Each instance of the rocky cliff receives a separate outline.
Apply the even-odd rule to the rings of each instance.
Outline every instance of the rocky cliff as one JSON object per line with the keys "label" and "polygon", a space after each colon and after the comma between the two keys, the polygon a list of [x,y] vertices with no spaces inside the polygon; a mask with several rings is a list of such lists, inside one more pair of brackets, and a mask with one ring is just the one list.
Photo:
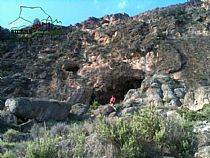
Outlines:
{"label": "rocky cliff", "polygon": [[[0,26],[0,138],[4,143],[0,143],[0,155],[7,152],[6,142],[34,141],[36,146],[37,140],[53,140],[59,142],[43,145],[32,153],[31,145],[14,147],[14,152],[22,158],[29,153],[36,155],[46,154],[43,146],[55,147],[55,154],[49,150],[49,157],[58,157],[58,147],[64,151],[65,157],[154,157],[163,156],[209,158],[210,145],[209,129],[210,113],[210,23],[209,0],[191,0],[190,2],[152,10],[132,17],[126,14],[118,14],[108,15],[101,18],[91,17],[85,21],[72,26],[65,27],[51,26],[54,33],[48,34],[33,33],[29,42],[17,42],[10,40],[19,37],[28,37],[28,35],[15,35]],[[109,105],[109,99],[113,95],[117,98],[116,111]],[[50,122],[42,126],[40,122],[54,120],[54,125]],[[71,125],[74,119],[82,121],[77,125]],[[58,123],[55,121],[64,121],[68,124]],[[96,119],[101,115],[106,117],[102,119]],[[22,152],[23,148],[31,152]],[[7,130],[11,128],[19,131]],[[50,133],[49,138],[44,138]],[[40,28],[39,32],[46,28]]]}
{"label": "rocky cliff", "polygon": [[20,97],[36,97],[48,99],[67,100],[72,103],[80,102],[88,104],[94,100],[98,100],[101,104],[106,104],[109,98],[112,94],[116,95],[118,101],[123,100],[125,95],[129,89],[139,88],[143,79],[147,76],[157,73],[167,74],[174,79],[184,81],[190,89],[191,88],[209,84],[210,66],[210,50],[209,46],[210,38],[210,20],[209,16],[210,12],[207,2],[203,3],[191,3],[193,2],[175,5],[164,8],[159,8],[131,17],[126,14],[118,14],[110,15],[100,18],[91,17],[87,20],[74,26],[63,27],[61,35],[50,35],[36,36],[32,37],[32,42],[11,42],[8,40],[12,34],[7,30],[1,28],[0,63],[0,95],[3,101],[11,96]]}
{"label": "rocky cliff", "polygon": [[209,84],[210,50],[209,46],[210,22],[208,5],[201,3],[186,3],[163,8],[159,8],[131,17],[126,14],[118,14],[110,15],[100,18],[91,17],[87,20],[74,26],[62,27],[63,35],[53,35],[34,36],[31,42],[8,42],[9,31],[1,31],[1,36],[4,40],[1,43],[0,58],[1,71],[0,86],[0,95],[4,100],[12,96],[25,96],[63,100],[69,99],[72,103],[81,102],[88,104],[95,99],[99,101],[103,104],[107,103],[109,97],[113,94],[120,100],[123,100],[124,96],[129,89],[139,88],[145,76],[157,73],[169,74],[172,78],[184,81],[191,88]]}

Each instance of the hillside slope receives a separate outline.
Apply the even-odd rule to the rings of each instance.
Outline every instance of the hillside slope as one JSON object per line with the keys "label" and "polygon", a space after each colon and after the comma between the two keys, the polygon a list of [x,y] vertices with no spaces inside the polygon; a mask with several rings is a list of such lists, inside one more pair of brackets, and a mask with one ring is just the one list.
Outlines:
{"label": "hillside slope", "polygon": [[112,94],[116,95],[118,100],[122,100],[129,89],[141,87],[141,83],[145,76],[157,73],[169,74],[172,78],[183,81],[191,88],[209,84],[210,80],[210,11],[207,4],[199,4],[185,3],[164,8],[160,8],[131,17],[126,14],[118,14],[110,15],[100,18],[96,18],[92,17],[85,21],[74,26],[62,27],[63,35],[51,35],[37,36],[33,37],[32,42],[14,43],[7,40],[12,35],[1,27],[1,32],[0,59],[0,95],[3,101],[12,96],[25,96],[63,100],[68,100],[73,103],[80,102],[88,104],[96,100],[105,105]]}

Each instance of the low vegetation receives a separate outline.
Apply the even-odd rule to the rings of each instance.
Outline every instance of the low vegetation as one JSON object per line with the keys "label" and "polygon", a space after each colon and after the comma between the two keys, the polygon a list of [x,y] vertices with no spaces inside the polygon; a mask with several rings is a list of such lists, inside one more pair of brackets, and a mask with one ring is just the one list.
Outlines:
{"label": "low vegetation", "polygon": [[57,145],[58,142],[57,139],[55,139],[48,137],[43,138],[45,139],[38,139],[34,141],[29,143],[27,148],[26,151],[26,158],[58,158],[59,154],[59,150],[58,150],[56,145]]}
{"label": "low vegetation", "polygon": [[100,103],[98,101],[94,100],[94,101],[90,106],[89,111],[92,111],[97,109],[100,105]]}
{"label": "low vegetation", "polygon": [[4,141],[9,143],[12,142],[16,142],[18,138],[17,137],[19,133],[19,132],[13,129],[9,129],[5,134],[4,132],[3,139]]}
{"label": "low vegetation", "polygon": [[209,123],[210,119],[210,105],[206,104],[208,105],[205,105],[203,109],[199,111],[195,112],[197,111],[192,111],[187,108],[183,108],[177,112],[179,113],[187,120],[192,122],[195,121],[208,121]]}
{"label": "low vegetation", "polygon": [[[192,119],[190,112],[187,113],[187,117],[183,115],[182,120],[177,122],[177,121],[167,119],[159,110],[153,107],[146,107],[136,113],[132,116],[127,116],[127,118],[109,118],[101,117],[92,122],[87,121],[72,123],[55,123],[40,125],[34,125],[31,131],[31,135],[33,136],[33,141],[26,141],[25,150],[22,150],[20,155],[16,146],[16,145],[10,147],[9,150],[3,150],[1,157],[6,158],[9,156],[13,158],[13,154],[15,157],[36,158],[62,158],[71,157],[75,158],[82,157],[104,157],[102,156],[111,157],[121,157],[136,158],[134,157],[147,158],[161,156],[173,156],[179,158],[185,157],[188,158],[193,157],[196,147],[197,140],[193,132]],[[4,139],[5,143],[13,142],[13,138],[18,131],[10,130],[4,134]]]}
{"label": "low vegetation", "polygon": [[3,158],[16,158],[16,156],[11,150],[7,150],[4,154],[0,154],[0,157]]}
{"label": "low vegetation", "polygon": [[[113,122],[105,119],[100,119],[97,126],[97,133],[99,137],[103,144],[106,144],[106,147],[112,146],[112,157],[150,157],[161,156],[165,155],[179,157],[191,157],[194,152],[194,148],[196,144],[196,139],[193,133],[193,129],[191,124],[185,120],[179,124],[175,123],[164,118],[158,113],[156,109],[152,108],[146,108],[141,111],[141,114],[137,113],[128,120],[118,119]],[[103,153],[107,156],[110,155],[110,149],[108,153]],[[107,149],[103,150],[107,152]]]}

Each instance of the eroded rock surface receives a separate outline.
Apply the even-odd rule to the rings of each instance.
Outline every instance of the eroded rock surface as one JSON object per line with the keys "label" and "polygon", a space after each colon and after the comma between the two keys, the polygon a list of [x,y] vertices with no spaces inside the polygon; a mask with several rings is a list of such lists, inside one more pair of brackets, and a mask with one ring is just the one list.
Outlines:
{"label": "eroded rock surface", "polygon": [[43,100],[35,98],[27,98],[21,97],[19,98],[13,98],[7,99],[5,105],[11,113],[20,118],[33,119],[37,120],[38,121],[57,120],[65,120],[67,117],[69,113],[71,106],[68,104],[64,102],[61,102],[53,100]]}
{"label": "eroded rock surface", "polygon": [[210,123],[206,122],[203,122],[202,124],[195,126],[194,132],[195,132],[199,135],[198,140],[198,150],[195,154],[195,158],[205,158],[210,157]]}
{"label": "eroded rock surface", "polygon": [[153,76],[149,76],[145,78],[142,82],[141,87],[137,89],[132,89],[125,95],[125,99],[123,101],[123,106],[127,107],[138,106],[151,105],[168,107],[172,107],[177,108],[181,106],[185,95],[187,91],[187,88],[183,82],[180,82],[173,79],[166,75],[155,75]]}
{"label": "eroded rock surface", "polygon": [[200,87],[194,90],[189,91],[186,95],[184,100],[184,104],[191,110],[196,111],[203,109],[203,108],[206,104],[210,104],[210,86],[208,86],[202,87],[204,86]]}
{"label": "eroded rock surface", "polygon": [[[114,14],[99,18],[92,17],[82,23],[67,27],[61,27],[63,34],[50,37],[45,35],[42,38],[34,37],[30,45],[26,44],[16,44],[6,41],[10,33],[1,28],[1,38],[5,37],[5,43],[0,49],[0,95],[5,100],[13,96],[18,97],[38,97],[63,101],[71,97],[72,105],[79,102],[89,105],[94,99],[103,104],[107,104],[110,96],[114,93],[119,101],[124,99],[124,96],[129,89],[135,89],[141,87],[141,83],[147,75],[153,75],[159,73],[167,74],[173,78],[184,81],[188,87],[196,88],[209,84],[210,68],[210,50],[209,46],[210,40],[210,28],[209,26],[210,20],[208,16],[210,12],[208,8],[207,1],[201,4],[187,3],[172,6],[165,8],[159,8],[131,17],[126,14]],[[169,104],[180,105],[179,101],[174,99],[171,90],[166,91],[164,101],[172,99],[173,101]],[[158,87],[148,90],[148,93],[153,94],[158,104],[161,96],[158,96],[161,92],[156,91]],[[167,86],[161,85],[163,89],[168,89]],[[182,93],[181,88],[175,93]]]}

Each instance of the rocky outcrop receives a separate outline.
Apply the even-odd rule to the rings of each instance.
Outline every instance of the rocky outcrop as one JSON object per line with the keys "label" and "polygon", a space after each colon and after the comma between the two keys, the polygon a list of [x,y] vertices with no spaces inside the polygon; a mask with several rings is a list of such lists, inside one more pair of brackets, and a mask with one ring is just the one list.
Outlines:
{"label": "rocky outcrop", "polygon": [[18,97],[22,96],[23,97],[27,97],[33,95],[33,90],[30,88],[34,86],[33,85],[32,81],[26,77],[22,76],[24,75],[20,73],[16,73],[16,74],[10,76],[0,77],[0,87],[1,91],[0,92],[0,96],[6,99],[10,98],[11,97]]}
{"label": "rocky outcrop", "polygon": [[86,114],[89,108],[89,106],[84,104],[78,103],[79,104],[72,105],[70,112],[70,113],[74,114],[78,116],[81,116],[85,114],[85,112]]}
{"label": "rocky outcrop", "polygon": [[89,105],[90,101],[91,103],[91,98],[93,91],[94,90],[89,87],[82,87],[78,89],[77,89],[73,92],[71,94],[68,98],[67,101],[68,104],[73,105],[78,103],[82,104],[80,103],[87,105]]}
{"label": "rocky outcrop", "polygon": [[137,89],[132,89],[126,94],[124,99],[123,102],[123,106],[126,107],[138,107],[146,105],[153,105],[161,107],[166,107],[177,108],[183,104],[183,100],[187,90],[186,86],[181,82],[179,82],[173,79],[166,75],[156,75],[152,76],[149,76],[145,78],[142,82],[141,87]]}
{"label": "rocky outcrop", "polygon": [[116,110],[112,109],[114,108],[108,105],[103,105],[105,106],[100,106],[95,110],[93,112],[94,116],[108,116]]}
{"label": "rocky outcrop", "polygon": [[12,128],[13,129],[18,129],[18,126],[16,125],[17,121],[16,117],[11,114],[5,114],[2,112],[1,111],[0,118],[0,128],[1,126],[0,131],[0,133],[6,132],[7,130]]}
{"label": "rocky outcrop", "polygon": [[188,107],[190,110],[197,111],[203,109],[203,108],[206,104],[210,104],[210,87],[208,86],[202,87],[204,86],[197,88],[196,90],[192,90],[187,93],[184,99],[184,105]]}
{"label": "rocky outcrop", "polygon": [[195,154],[195,158],[206,158],[210,157],[210,146],[207,146],[200,148],[198,152]]}
{"label": "rocky outcrop", "polygon": [[8,124],[13,125],[17,125],[18,121],[16,116],[12,114],[8,111],[1,111],[0,114],[0,119],[4,121],[4,123],[10,125]]}
{"label": "rocky outcrop", "polygon": [[130,18],[128,14],[124,13],[125,14],[117,13],[119,14],[115,14],[107,15],[101,18],[91,17],[88,18],[88,19],[81,23],[81,25],[77,25],[85,31],[93,30],[97,28],[104,27],[109,27],[109,25],[113,25],[118,22],[126,20],[129,20]]}
{"label": "rocky outcrop", "polygon": [[120,111],[119,112],[117,115],[118,116],[123,117],[127,115],[128,114],[135,114],[133,113],[138,112],[139,108],[140,107],[134,107],[136,106],[132,107],[129,107],[125,108]]}
{"label": "rocky outcrop", "polygon": [[27,98],[21,97],[19,98],[13,98],[7,99],[5,105],[6,107],[11,113],[20,118],[33,119],[40,122],[40,121],[55,120],[62,120],[66,119],[69,113],[70,108],[69,104],[65,103],[66,102],[61,102],[53,100],[43,100],[35,98]]}
{"label": "rocky outcrop", "polygon": [[[205,10],[200,4],[186,3],[175,5],[165,8],[160,8],[143,13],[130,18],[127,14],[114,14],[99,18],[92,17],[81,23],[74,26],[62,27],[63,34],[50,37],[46,36],[33,38],[31,44],[16,45],[8,41],[0,46],[0,95],[5,99],[12,97],[38,97],[63,101],[68,99],[73,104],[80,102],[89,106],[94,99],[98,101],[102,104],[107,104],[109,99],[112,94],[116,95],[118,101],[123,100],[126,93],[131,89],[136,89],[141,87],[141,83],[147,75],[153,75],[159,73],[167,74],[176,79],[184,81],[188,87],[195,88],[209,84],[210,55],[209,42],[210,44],[209,9]],[[156,87],[146,92],[153,95],[158,103],[161,103],[158,89],[165,89],[166,92],[164,100],[173,100],[170,104],[180,105],[180,100],[174,100],[175,92],[171,92],[167,86],[161,84],[161,88]],[[6,36],[6,31],[1,31],[1,37]],[[183,90],[177,89],[175,93],[179,93]]]}
{"label": "rocky outcrop", "polygon": [[198,150],[195,154],[195,158],[205,158],[210,157],[210,129],[209,131],[210,127],[210,123],[204,122],[202,124],[195,126],[194,131],[195,132],[197,133],[199,137],[198,138]]}

